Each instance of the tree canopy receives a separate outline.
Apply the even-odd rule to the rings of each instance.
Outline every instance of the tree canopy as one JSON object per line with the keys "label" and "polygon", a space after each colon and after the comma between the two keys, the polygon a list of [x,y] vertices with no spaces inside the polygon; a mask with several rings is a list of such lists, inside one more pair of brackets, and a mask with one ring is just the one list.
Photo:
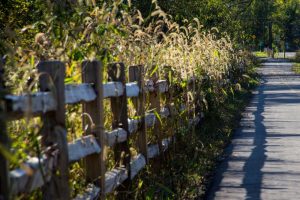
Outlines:
{"label": "tree canopy", "polygon": [[[228,34],[235,42],[238,47],[254,50],[262,49],[265,47],[292,50],[299,49],[300,43],[300,0],[157,0],[158,5],[167,13],[173,16],[174,20],[180,24],[184,24],[185,20],[191,21],[194,18],[198,18],[203,25],[203,30],[209,30],[212,28],[217,28],[220,34]],[[11,30],[20,29],[38,20],[48,13],[46,8],[47,1],[33,0],[22,1],[16,0],[0,1],[0,35],[2,39],[11,36]],[[152,0],[131,0],[132,5],[141,11],[142,15],[146,19],[155,8]],[[73,0],[66,0],[64,1],[54,1],[58,4],[64,3],[71,11]],[[62,6],[58,6],[56,10],[59,16],[63,15],[68,16],[68,9],[61,10]],[[102,0],[94,2],[101,4],[109,0]],[[128,0],[123,3],[128,4]]]}
{"label": "tree canopy", "polygon": [[[210,29],[215,27],[222,33],[226,32],[228,34],[236,41],[238,45],[252,49],[261,49],[268,46],[271,47],[270,43],[282,50],[285,46],[291,50],[298,49],[300,44],[300,4],[299,0],[170,0],[158,0],[158,4],[168,13],[175,17],[175,20],[180,23],[185,19],[191,20],[196,17],[199,18],[205,29]],[[133,0],[134,4],[140,9],[145,16],[149,14],[151,10],[151,0],[143,1]]]}

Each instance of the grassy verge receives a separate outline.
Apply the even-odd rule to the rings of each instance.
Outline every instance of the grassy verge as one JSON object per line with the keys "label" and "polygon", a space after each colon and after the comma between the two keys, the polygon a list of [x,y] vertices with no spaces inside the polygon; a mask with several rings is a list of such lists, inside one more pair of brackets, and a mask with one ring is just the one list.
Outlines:
{"label": "grassy verge", "polygon": [[300,51],[297,51],[294,59],[290,61],[294,62],[292,69],[296,74],[300,74]]}
{"label": "grassy verge", "polygon": [[206,138],[204,139],[205,143],[210,145],[210,149],[206,152],[207,154],[207,159],[209,159],[211,163],[209,170],[208,175],[205,180],[204,186],[205,191],[209,186],[213,178],[214,172],[216,170],[217,164],[223,157],[223,150],[231,141],[232,136],[236,129],[238,128],[242,113],[251,100],[252,94],[252,90],[254,86],[250,88],[244,88],[236,94],[234,99],[229,98],[215,113],[211,113],[207,120],[207,122],[200,133]]}
{"label": "grassy verge", "polygon": [[257,57],[261,58],[265,57],[269,57],[268,56],[266,52],[257,51],[252,53]]}
{"label": "grassy verge", "polygon": [[294,63],[292,69],[296,74],[300,74],[300,63]]}
{"label": "grassy verge", "polygon": [[149,170],[145,173],[137,180],[135,189],[137,188],[135,195],[136,199],[202,199],[209,185],[218,162],[222,156],[223,150],[230,141],[234,131],[238,126],[241,115],[251,98],[252,94],[251,91],[258,85],[257,74],[253,71],[251,71],[247,80],[244,84],[241,84],[241,88],[230,94],[229,91],[226,99],[222,103],[205,113],[205,121],[197,127],[193,134],[191,130],[183,129],[177,133],[176,142],[176,146],[168,152],[170,155],[165,166],[157,171]]}

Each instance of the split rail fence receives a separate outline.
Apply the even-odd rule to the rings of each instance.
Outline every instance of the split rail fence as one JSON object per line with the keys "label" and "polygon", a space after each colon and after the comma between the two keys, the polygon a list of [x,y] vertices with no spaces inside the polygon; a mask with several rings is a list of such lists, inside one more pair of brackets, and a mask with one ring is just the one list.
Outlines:
{"label": "split rail fence", "polygon": [[[39,63],[37,67],[39,74],[39,91],[35,93],[20,95],[5,94],[1,96],[1,107],[0,126],[1,130],[0,141],[1,148],[9,150],[9,135],[6,131],[6,121],[21,119],[27,117],[40,117],[43,125],[40,131],[42,138],[43,154],[39,157],[31,157],[23,166],[29,167],[33,173],[29,173],[23,168],[9,170],[9,160],[1,153],[0,158],[0,189],[1,199],[9,199],[13,196],[24,193],[29,193],[36,189],[41,188],[44,199],[70,199],[69,176],[69,167],[71,163],[77,162],[83,159],[87,184],[86,192],[76,197],[75,199],[104,199],[105,195],[116,190],[125,191],[133,178],[148,164],[150,159],[162,156],[174,140],[174,133],[165,134],[161,128],[160,118],[172,118],[179,114],[174,108],[172,91],[169,86],[169,81],[159,79],[159,74],[155,71],[149,79],[145,80],[144,66],[130,66],[126,77],[125,65],[121,63],[110,64],[107,68],[108,74],[108,80],[103,80],[103,68],[100,61],[83,61],[82,66],[82,84],[65,84],[65,65],[58,61],[45,61]],[[67,138],[65,104],[79,104],[83,105],[83,113],[82,117],[83,127],[89,125],[83,137],[68,143]],[[113,114],[112,127],[110,131],[104,129],[104,105],[103,100],[109,98],[111,109]],[[115,160],[118,164],[113,170],[107,171],[105,167],[106,159],[105,148],[113,148]],[[138,153],[135,157],[130,156],[129,138],[136,133]],[[131,98],[136,110],[136,116],[128,118],[128,111],[127,98]],[[147,130],[152,127],[157,142],[149,144],[147,140]],[[148,95],[152,112],[145,113],[145,96]],[[200,120],[200,116],[196,115],[189,123],[195,126]],[[1,69],[0,79],[1,83],[0,88],[1,92],[5,90],[2,78],[3,65]],[[167,95],[164,102],[167,104],[162,106],[161,95]]]}

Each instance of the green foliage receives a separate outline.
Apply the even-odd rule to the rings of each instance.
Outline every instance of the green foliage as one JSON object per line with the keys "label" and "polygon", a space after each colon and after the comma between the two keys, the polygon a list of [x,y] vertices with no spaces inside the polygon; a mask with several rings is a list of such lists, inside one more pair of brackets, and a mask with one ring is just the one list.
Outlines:
{"label": "green foliage", "polygon": [[[149,169],[136,180],[135,184],[138,185],[142,179],[143,181],[142,187],[136,191],[135,197],[141,197],[136,199],[202,199],[211,179],[216,166],[216,162],[222,159],[222,155],[223,149],[230,140],[233,132],[237,127],[242,112],[251,98],[251,90],[258,85],[258,78],[255,69],[256,64],[250,60],[254,58],[249,54],[245,68],[243,73],[235,72],[235,78],[239,80],[237,83],[233,78],[228,85],[218,86],[219,90],[213,90],[212,87],[204,89],[215,97],[211,99],[207,98],[208,103],[211,107],[205,113],[205,120],[196,129],[195,134],[191,129],[180,125],[185,118],[183,117],[174,122],[173,127],[180,127],[176,133],[176,145],[172,146],[170,150],[165,156],[163,167],[158,169],[157,171]],[[216,104],[210,101],[216,101],[216,96],[220,104]],[[208,82],[202,82],[201,87],[202,89]],[[241,86],[237,88],[230,87],[238,84]],[[219,99],[223,99],[221,103]],[[236,82],[234,85],[232,81]]]}
{"label": "green foliage", "polygon": [[254,55],[258,57],[268,57],[267,53],[263,51],[257,51],[253,53],[255,54]]}
{"label": "green foliage", "polygon": [[[291,49],[295,49],[299,48],[300,42],[299,28],[300,26],[300,6],[298,0],[289,0],[285,1],[279,0],[209,0],[190,0],[186,1],[180,0],[172,1],[172,5],[168,0],[158,0],[158,3],[166,12],[171,14],[178,23],[183,24],[185,23],[185,19],[191,20],[196,17],[198,18],[206,30],[215,27],[219,30],[221,35],[225,32],[227,32],[240,48],[245,47],[249,49],[263,50],[264,47],[272,47],[271,42],[282,51],[286,48]],[[145,17],[149,16],[150,11],[153,7],[150,0],[144,1],[133,1],[133,4],[137,6],[141,10]],[[275,38],[270,38],[269,31],[270,27],[272,29],[272,36]],[[273,27],[270,26],[272,23]]]}
{"label": "green foliage", "polygon": [[[19,18],[12,12],[13,19],[21,21],[13,29],[5,25],[13,34],[7,31],[1,32],[4,36],[3,48],[8,55],[6,67],[6,79],[11,93],[16,94],[35,91],[38,77],[35,67],[38,62],[45,60],[62,60],[66,65],[66,83],[76,83],[80,82],[81,71],[80,62],[85,59],[95,59],[103,61],[105,72],[109,62],[124,62],[125,66],[144,64],[146,68],[146,79],[155,72],[165,74],[166,70],[165,66],[169,66],[168,77],[175,92],[174,97],[175,105],[179,111],[182,104],[189,108],[195,99],[199,99],[203,110],[209,117],[213,113],[226,114],[224,110],[219,113],[220,109],[229,101],[237,101],[241,88],[246,88],[255,81],[251,78],[242,75],[249,72],[247,67],[252,64],[248,54],[236,50],[232,41],[228,35],[220,32],[215,28],[204,30],[199,19],[189,16],[189,20],[177,23],[173,19],[180,20],[187,16],[183,14],[176,15],[174,6],[174,17],[164,12],[156,2],[150,4],[149,15],[143,17],[141,12],[130,6],[130,2],[114,1],[87,1],[26,1],[28,8],[22,7],[31,18],[27,21],[23,18]],[[215,129],[203,128],[205,134],[191,135],[192,131],[188,128],[188,119],[196,114],[195,109],[192,112],[181,112],[179,118],[175,119],[171,126],[167,127],[167,122],[156,114],[165,129],[176,127],[179,144],[186,148],[174,155],[169,163],[170,171],[164,171],[162,175],[151,173],[158,181],[149,176],[143,182],[139,180],[137,188],[141,190],[147,199],[161,196],[171,200],[176,196],[187,198],[199,194],[195,189],[196,185],[202,184],[205,172],[213,166],[213,159],[217,151],[214,147],[224,143],[222,133]],[[8,129],[12,136],[13,141],[12,150],[18,157],[20,163],[25,160],[27,156],[36,156],[41,154],[39,131],[41,125],[39,120],[35,119],[29,123],[25,120],[11,123]],[[71,107],[67,106],[67,128],[69,141],[82,136],[81,117],[81,110],[79,106]],[[213,27],[226,18],[227,12],[219,0],[198,2],[207,3],[212,10],[205,10],[207,27]],[[78,180],[82,175],[82,163],[71,166],[71,184],[74,189],[73,196],[83,188],[84,181]],[[111,122],[111,113],[105,101],[106,108],[105,115],[105,128],[110,128]],[[201,86],[197,91],[190,89],[189,80],[195,76]],[[109,151],[107,164],[108,170],[114,166],[113,153]],[[186,191],[186,184],[195,179],[192,187]],[[32,87],[28,87],[27,79],[35,80]],[[195,10],[202,4],[190,4]],[[20,1],[11,1],[15,5],[24,4]],[[31,13],[33,2],[37,9]],[[196,152],[193,158],[187,156],[192,152]],[[217,131],[215,135],[208,134],[211,130]],[[165,2],[159,2],[163,8]],[[154,135],[149,135],[150,142]],[[213,141],[220,136],[221,140]],[[190,145],[184,142],[191,140]],[[226,27],[228,21],[221,26]],[[228,131],[224,133],[228,137]],[[7,7],[8,11],[13,8]],[[216,12],[220,14],[214,16]]]}
{"label": "green foliage", "polygon": [[300,63],[297,63],[293,64],[292,70],[297,74],[300,74]]}

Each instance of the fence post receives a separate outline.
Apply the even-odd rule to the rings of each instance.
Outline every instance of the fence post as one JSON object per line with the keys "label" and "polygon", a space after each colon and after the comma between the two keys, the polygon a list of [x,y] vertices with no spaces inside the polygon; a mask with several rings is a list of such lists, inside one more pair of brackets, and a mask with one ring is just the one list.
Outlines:
{"label": "fence post", "polygon": [[106,137],[104,129],[104,125],[103,91],[103,73],[102,66],[101,62],[97,61],[84,61],[82,64],[82,83],[93,83],[94,87],[97,97],[94,101],[83,104],[83,112],[88,114],[91,118],[94,124],[92,128],[90,123],[84,115],[83,118],[83,127],[89,124],[89,129],[86,130],[85,135],[93,134],[101,148],[101,154],[94,154],[86,157],[85,162],[86,178],[88,182],[92,182],[101,187],[101,199],[105,199],[105,159]]}
{"label": "fence post", "polygon": [[58,61],[47,61],[43,62],[40,62],[37,67],[40,75],[39,79],[40,83],[40,91],[52,91],[57,99],[57,107],[56,111],[46,113],[42,116],[43,126],[41,132],[42,136],[42,145],[45,147],[56,145],[59,152],[56,169],[55,168],[52,172],[51,180],[43,186],[42,190],[43,192],[43,199],[59,199],[64,200],[70,198],[69,184],[68,180],[69,176],[68,151],[67,140],[65,126],[65,89],[64,85],[65,71],[65,67],[63,63]]}
{"label": "fence post", "polygon": [[195,75],[193,75],[188,84],[187,90],[191,92],[190,93],[192,96],[192,102],[189,103],[189,107],[188,116],[190,120],[192,128],[192,133],[195,134],[196,129],[196,124],[197,124],[195,120],[196,120],[196,111],[197,101],[196,80]]}
{"label": "fence post", "polygon": [[[0,106],[0,131],[1,129],[0,138],[0,148],[4,150],[9,150],[9,140],[8,136],[6,132],[5,111],[4,107],[2,103],[2,100],[5,94],[5,89],[3,77],[4,69],[2,59],[0,56]],[[10,198],[9,185],[9,177],[8,162],[2,152],[0,152],[0,199],[8,200]]]}
{"label": "fence post", "polygon": [[[174,136],[174,124],[175,126],[174,116],[172,108],[173,96],[173,84],[172,86],[173,80],[172,81],[173,76],[173,72],[171,67],[169,66],[165,66],[164,69],[164,76],[165,80],[167,80],[168,87],[168,91],[164,94],[165,106],[169,111],[169,115],[166,120],[166,122],[167,136],[172,138],[172,142],[173,142]],[[166,159],[170,159],[171,158],[170,151],[166,151],[168,152],[165,154]]]}
{"label": "fence post", "polygon": [[138,97],[132,99],[134,105],[136,109],[136,114],[141,117],[141,123],[139,129],[137,145],[138,145],[139,152],[141,152],[145,158],[147,164],[148,162],[147,141],[146,131],[145,120],[145,99],[144,84],[145,86],[144,79],[145,75],[144,72],[144,68],[143,64],[138,66],[130,66],[129,69],[129,81],[132,82],[137,82],[140,89],[140,93]]}
{"label": "fence post", "polygon": [[[154,83],[155,89],[154,91],[149,93],[150,107],[150,109],[155,111],[159,116],[160,114],[161,107],[160,104],[160,92],[158,87],[157,82],[159,79],[159,77],[158,72],[154,72],[150,78]],[[162,139],[163,139],[161,133],[161,122],[157,119],[155,120],[154,129],[154,133],[156,137],[159,149],[160,156],[158,157],[163,158],[164,156],[163,157]]]}
{"label": "fence post", "polygon": [[125,67],[123,63],[113,63],[108,66],[108,77],[109,81],[121,82],[123,85],[124,91],[122,96],[118,97],[111,97],[111,108],[113,115],[112,128],[114,129],[119,128],[123,128],[127,133],[127,140],[124,142],[116,144],[114,149],[115,159],[116,165],[120,167],[125,166],[128,171],[128,179],[119,187],[119,191],[123,193],[118,194],[120,199],[127,197],[125,193],[129,189],[130,185],[131,170],[130,169],[130,152],[128,142],[129,139],[128,122],[127,101],[126,86]]}

